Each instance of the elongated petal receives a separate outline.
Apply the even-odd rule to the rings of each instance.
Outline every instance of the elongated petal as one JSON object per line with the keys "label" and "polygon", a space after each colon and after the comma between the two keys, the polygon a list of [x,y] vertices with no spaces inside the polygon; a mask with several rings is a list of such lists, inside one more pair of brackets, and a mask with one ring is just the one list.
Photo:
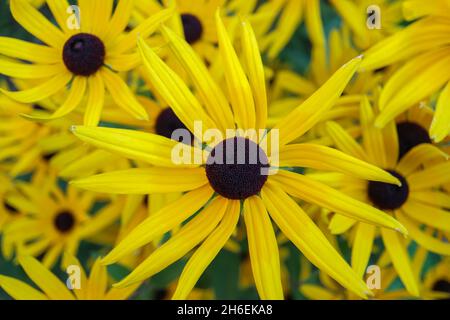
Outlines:
{"label": "elongated petal", "polygon": [[74,31],[69,29],[69,22],[68,24],[69,15],[67,11],[70,5],[67,0],[46,0],[46,4],[47,4],[55,19],[59,26],[64,32],[65,33],[69,33],[69,34]]}
{"label": "elongated petal", "polygon": [[349,218],[346,216],[336,213],[335,213],[331,219],[329,224],[329,228],[332,234],[341,234],[347,231],[357,222],[355,219]]}
{"label": "elongated petal", "polygon": [[109,26],[107,31],[105,35],[104,34],[105,43],[110,43],[112,39],[115,39],[126,27],[129,22],[130,17],[134,6],[134,0],[123,0],[119,1],[115,10],[109,22]]}
{"label": "elongated petal", "polygon": [[396,214],[398,219],[408,230],[412,239],[418,243],[421,246],[432,252],[434,252],[438,254],[450,256],[450,243],[437,239],[421,230],[419,225],[418,225],[411,219],[409,219],[407,215],[400,211],[399,210]]}
{"label": "elongated petal", "polygon": [[9,97],[17,101],[24,103],[29,103],[37,101],[42,100],[54,94],[60,90],[68,84],[72,77],[72,74],[68,72],[64,72],[57,75],[43,83],[35,87],[21,91],[7,91],[1,88],[0,87],[0,91]]}
{"label": "elongated petal", "polygon": [[257,289],[261,299],[283,299],[283,294],[280,271],[280,259],[278,250],[278,246],[272,224],[262,201],[259,197],[255,196],[245,200],[244,205],[244,215],[247,232],[249,251],[253,273]]}
{"label": "elongated petal", "polygon": [[192,290],[203,272],[223,247],[230,237],[235,229],[240,215],[240,202],[235,200],[230,200],[226,211],[224,217],[219,225],[208,237],[194,253],[185,266],[181,275],[175,292],[171,298],[175,300],[186,299],[188,295]]}
{"label": "elongated petal", "polygon": [[434,205],[434,206],[443,208],[450,209],[450,194],[448,194],[442,191],[430,191],[424,190],[426,191],[418,191],[412,192],[409,196],[411,200],[419,201],[420,202],[430,205]]}
{"label": "elongated petal", "polygon": [[412,149],[405,155],[401,159],[396,168],[396,169],[405,176],[408,176],[416,170],[419,166],[428,162],[435,161],[442,161],[447,160],[449,156],[437,147],[431,144],[420,144]]}
{"label": "elongated petal", "polygon": [[347,175],[369,180],[387,182],[387,183],[400,184],[397,178],[383,170],[375,166],[346,154],[338,150],[320,145],[303,143],[305,144],[294,144],[283,147],[279,154],[281,166],[291,166],[308,167],[316,169],[341,172]]}
{"label": "elongated petal", "polygon": [[264,187],[261,192],[264,203],[272,218],[281,230],[302,252],[312,263],[332,277],[342,285],[357,294],[358,296],[363,297],[370,293],[365,284],[354,272],[328,241],[320,230],[303,210],[283,191],[269,182]]}
{"label": "elongated petal", "polygon": [[403,234],[407,234],[406,229],[397,221],[389,215],[367,204],[354,199],[328,186],[300,174],[280,170],[277,175],[270,177],[275,181],[289,194],[304,200],[360,221],[397,230]]}
{"label": "elongated petal", "polygon": [[213,79],[205,65],[189,44],[179,37],[176,33],[163,26],[162,30],[165,37],[169,42],[170,47],[174,53],[178,61],[183,65],[184,69],[188,72],[194,83],[198,91],[199,96],[206,107],[211,117],[216,123],[221,125],[221,130],[231,129],[235,127],[233,115],[227,100],[222,90]]}
{"label": "elongated petal", "polygon": [[61,58],[59,53],[56,49],[42,45],[36,44],[18,39],[5,37],[0,37],[0,54],[11,57],[38,63],[48,64],[52,64],[56,63],[61,62]]}
{"label": "elongated petal", "polygon": [[214,192],[208,185],[203,187],[189,192],[174,202],[151,215],[125,237],[107,256],[103,258],[102,263],[107,264],[111,264],[117,261],[122,257],[136,249],[148,243],[157,237],[172,229],[180,224],[190,216],[203,207],[212,196]]}
{"label": "elongated petal", "polygon": [[49,300],[46,296],[39,291],[27,284],[21,281],[11,277],[0,275],[0,287],[13,298],[16,300]]}
{"label": "elongated petal", "polygon": [[381,111],[376,121],[377,127],[383,127],[389,121],[393,119],[408,108],[426,98],[435,92],[450,79],[450,75],[444,71],[450,69],[450,48],[445,47],[441,49],[431,51],[410,60],[389,79],[384,87],[380,97],[380,107]]}
{"label": "elongated petal", "polygon": [[314,126],[323,117],[324,113],[331,109],[355,73],[363,57],[357,57],[343,66],[332,75],[328,81],[324,84],[304,102],[290,113],[273,128],[280,130],[280,145],[286,144],[294,140],[302,135]]}
{"label": "elongated petal", "polygon": [[361,101],[360,110],[360,118],[362,130],[363,142],[364,148],[368,155],[371,162],[383,168],[387,168],[387,159],[383,136],[382,131],[374,125],[375,120],[375,116],[373,108],[369,101],[367,96],[364,96]]}
{"label": "elongated petal", "polygon": [[253,94],[255,106],[256,128],[266,128],[267,112],[267,94],[266,90],[264,68],[256,37],[252,28],[248,21],[242,21],[242,44],[245,64],[249,81]]}
{"label": "elongated petal", "polygon": [[157,13],[152,15],[147,19],[141,23],[124,37],[120,37],[113,43],[112,47],[115,52],[121,53],[130,50],[136,46],[136,41],[138,38],[144,39],[151,35],[161,24],[172,16],[174,12],[175,6],[171,5],[169,8],[162,10]]}
{"label": "elongated petal", "polygon": [[56,48],[62,48],[65,40],[64,34],[55,26],[50,22],[35,8],[27,1],[17,0],[10,0],[11,13],[16,21],[29,32],[45,43]]}
{"label": "elongated petal", "polygon": [[122,108],[138,119],[143,120],[148,120],[148,116],[144,108],[138,101],[131,91],[122,79],[116,74],[107,68],[101,68],[101,75],[105,83],[106,87],[114,100],[118,106]]}
{"label": "elongated petal", "polygon": [[410,175],[407,179],[411,190],[419,190],[432,187],[436,187],[450,182],[450,161],[446,161],[423,170]]}
{"label": "elongated petal", "polygon": [[195,189],[204,185],[208,182],[204,168],[174,168],[169,170],[155,167],[156,168],[136,168],[105,173],[92,176],[87,178],[71,181],[73,185],[80,188],[97,192],[120,194],[147,194],[156,193],[179,192],[187,191]]}
{"label": "elongated petal", "polygon": [[86,77],[75,77],[73,81],[68,95],[65,101],[53,114],[49,116],[33,115],[29,115],[23,114],[24,117],[36,120],[46,121],[55,119],[63,117],[73,111],[80,103],[83,98],[86,89],[87,81]]}
{"label": "elongated petal", "polygon": [[363,278],[369,261],[375,236],[375,226],[361,222],[360,221],[356,227],[356,233],[353,242],[351,261],[352,267],[360,278]]}
{"label": "elongated petal", "polygon": [[212,120],[205,112],[200,104],[180,77],[163,62],[142,39],[138,43],[144,66],[147,68],[147,72],[152,84],[165,101],[172,109],[177,116],[194,135],[194,121],[202,121],[202,126],[204,130],[217,127]]}
{"label": "elongated petal", "polygon": [[[175,164],[172,158],[172,153],[178,142],[159,135],[132,130],[118,129],[114,128],[98,127],[75,126],[71,128],[75,135],[82,140],[91,144],[97,147],[117,153],[131,159],[141,160],[154,165],[169,167],[194,167],[199,165],[193,165],[191,161],[185,164],[183,163]],[[182,145],[187,154],[192,155],[194,150],[189,146]]]}
{"label": "elongated petal", "polygon": [[174,236],[155,251],[145,260],[132,271],[125,279],[114,285],[116,287],[123,287],[147,278],[157,273],[181,258],[209,235],[216,227],[224,215],[227,205],[228,200],[221,197],[217,197],[203,210],[178,231]]}
{"label": "elongated petal", "polygon": [[0,59],[0,72],[4,75],[20,79],[35,79],[46,78],[54,76],[59,73],[64,73],[66,69],[62,64],[54,64],[50,65],[40,64],[28,64],[15,62],[8,60]]}
{"label": "elongated petal", "polygon": [[360,68],[372,70],[383,67],[402,60],[406,58],[414,56],[422,52],[426,52],[444,45],[450,42],[448,35],[450,28],[450,24],[447,19],[442,19],[434,17],[431,17],[421,20],[385,39],[381,41],[369,49],[365,54],[365,58]]}
{"label": "elongated petal", "polygon": [[341,150],[347,154],[362,160],[367,161],[367,156],[365,152],[359,143],[346,131],[337,123],[333,121],[330,121],[326,123],[327,132],[330,136],[335,144],[337,148]]}
{"label": "elongated petal", "polygon": [[439,142],[443,140],[446,136],[450,134],[450,107],[449,109],[450,101],[450,80],[441,93],[437,103],[436,109],[433,121],[430,128],[430,136],[435,142]]}
{"label": "elongated petal", "polygon": [[450,212],[448,211],[442,210],[433,206],[421,203],[413,200],[408,200],[402,207],[402,209],[407,215],[416,220],[427,225],[443,230],[450,231]]}
{"label": "elongated petal", "polygon": [[97,126],[100,121],[102,111],[104,102],[105,91],[104,84],[102,77],[98,73],[88,78],[89,89],[89,93],[86,105],[86,110],[84,116],[84,125],[89,126]]}
{"label": "elongated petal", "polygon": [[221,19],[219,9],[216,12],[216,24],[219,46],[222,62],[226,71],[225,75],[229,96],[235,117],[235,121],[239,127],[244,129],[255,128],[255,106],[250,85],[241,65],[225,27]]}
{"label": "elongated petal", "polygon": [[44,291],[44,292],[50,299],[57,300],[73,300],[74,297],[67,288],[65,284],[58,279],[53,273],[46,268],[38,261],[34,257],[25,256],[23,257],[19,257],[19,262],[22,267],[31,280],[40,288]]}
{"label": "elongated petal", "polygon": [[418,285],[413,272],[412,267],[405,242],[403,238],[401,238],[399,234],[387,229],[382,229],[381,233],[384,244],[388,252],[392,262],[403,283],[410,294],[414,296],[419,296],[419,290]]}

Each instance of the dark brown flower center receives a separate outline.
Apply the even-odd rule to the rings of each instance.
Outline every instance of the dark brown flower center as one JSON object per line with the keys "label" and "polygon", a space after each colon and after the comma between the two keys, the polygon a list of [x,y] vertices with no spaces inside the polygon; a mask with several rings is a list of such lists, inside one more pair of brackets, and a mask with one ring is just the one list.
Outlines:
{"label": "dark brown flower center", "polygon": [[85,76],[91,75],[98,71],[104,63],[105,55],[105,47],[102,41],[95,35],[84,33],[81,33],[74,35],[66,41],[63,50],[63,60],[67,69],[76,75]]}
{"label": "dark brown flower center", "polygon": [[408,197],[409,193],[409,188],[408,184],[406,180],[403,176],[396,172],[391,170],[386,170],[394,176],[400,180],[402,185],[400,187],[396,185],[382,182],[374,181],[370,181],[368,185],[368,195],[373,204],[380,209],[385,210],[392,210],[400,208],[406,201]]}
{"label": "dark brown flower center", "polygon": [[426,129],[421,126],[417,124],[412,122],[405,121],[397,124],[397,131],[399,142],[399,160],[412,149],[416,146],[425,143],[431,143],[431,140]]}
{"label": "dark brown flower center", "polygon": [[201,37],[203,33],[203,27],[200,21],[196,16],[189,14],[182,14],[181,17],[186,41],[190,44],[192,44],[198,41]]}
{"label": "dark brown flower center", "polygon": [[66,233],[72,230],[75,225],[75,218],[73,213],[69,211],[60,211],[54,218],[54,225],[57,230],[62,233]]}
{"label": "dark brown flower center", "polygon": [[264,151],[254,142],[248,139],[240,137],[235,137],[223,141],[216,146],[211,152],[206,165],[206,175],[211,185],[216,192],[226,198],[231,199],[245,199],[251,196],[258,194],[267,180],[268,159]]}

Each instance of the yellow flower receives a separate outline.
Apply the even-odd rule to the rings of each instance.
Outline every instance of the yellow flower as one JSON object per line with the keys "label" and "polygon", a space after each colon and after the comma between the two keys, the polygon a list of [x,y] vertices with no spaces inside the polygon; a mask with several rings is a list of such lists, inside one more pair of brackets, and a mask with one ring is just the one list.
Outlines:
{"label": "yellow flower", "polygon": [[95,201],[100,198],[94,194],[86,192],[81,192],[69,185],[65,193],[59,186],[54,174],[44,167],[34,173],[31,183],[23,182],[15,182],[15,189],[8,194],[8,202],[21,216],[4,226],[3,238],[4,246],[8,249],[4,253],[6,257],[11,258],[11,249],[15,248],[17,255],[26,255],[37,256],[43,254],[43,264],[50,267],[54,265],[61,253],[65,251],[73,255],[77,252],[80,241],[87,239],[106,227],[118,218],[122,206],[120,201],[109,203],[94,215],[89,215],[89,210],[93,208]]}
{"label": "yellow flower", "polygon": [[[338,171],[363,178],[391,183],[400,183],[393,176],[374,166],[327,147],[307,144],[289,144],[314,126],[324,113],[332,107],[359,66],[361,58],[356,58],[341,68],[312,96],[274,127],[280,131],[280,167],[277,174],[266,176],[260,170],[268,167],[269,154],[254,137],[233,136],[229,139],[259,148],[261,157],[258,163],[232,167],[203,161],[201,166],[193,163],[177,164],[171,159],[172,152],[180,143],[154,134],[121,129],[74,126],[73,133],[84,141],[131,158],[152,164],[151,168],[139,168],[102,174],[74,181],[72,185],[93,191],[123,194],[145,194],[175,192],[187,192],[181,198],[153,214],[136,228],[103,259],[103,263],[114,263],[126,254],[158,237],[193,216],[184,226],[117,285],[124,286],[148,278],[182,257],[199,244],[183,271],[173,298],[179,299],[187,296],[202,273],[233,233],[242,211],[246,225],[249,249],[256,286],[262,299],[283,299],[281,282],[279,254],[271,217],[285,235],[316,265],[332,276],[344,286],[363,297],[368,293],[367,288],[330,244],[320,230],[289,195],[330,208],[356,219],[394,229],[406,234],[404,227],[391,217],[372,207],[355,200],[325,185],[286,169],[293,166],[299,166]],[[141,40],[139,46],[143,61],[153,85],[185,126],[199,138],[210,129],[219,129],[223,134],[226,129],[265,129],[266,117],[266,93],[263,67],[253,31],[248,22],[241,23],[242,55],[245,68],[241,65],[218,12],[216,17],[219,45],[230,101],[211,77],[205,66],[189,45],[168,28],[163,27],[162,32],[167,39],[171,49],[194,83],[199,101],[176,73],[172,70]],[[216,147],[226,144],[225,139],[205,147],[209,158]],[[181,144],[190,155],[204,151],[197,145],[191,146]],[[201,120],[204,131],[197,132],[194,123]],[[272,130],[265,138],[270,141],[276,131]]]}
{"label": "yellow flower", "polygon": [[166,9],[144,21],[128,33],[124,33],[133,7],[133,1],[121,0],[112,14],[113,0],[80,0],[78,3],[80,14],[79,26],[75,21],[73,26],[68,21],[70,17],[65,13],[70,4],[65,0],[48,0],[47,3],[58,24],[59,28],[46,19],[41,13],[27,2],[19,0],[10,1],[12,15],[19,24],[45,44],[36,44],[8,37],[0,37],[0,54],[10,57],[27,61],[31,63],[18,62],[0,58],[0,72],[5,75],[20,79],[40,79],[38,86],[26,90],[13,92],[0,89],[6,95],[22,103],[35,102],[52,96],[70,84],[70,89],[64,102],[50,117],[32,117],[36,119],[53,119],[65,116],[80,104],[85,94],[88,95],[84,119],[85,125],[95,125],[99,122],[104,101],[105,91],[109,92],[116,104],[138,119],[148,119],[146,112],[122,79],[113,71],[127,71],[139,64],[139,54],[135,51],[137,34],[147,38],[160,24],[171,16],[173,9]]}
{"label": "yellow flower", "polygon": [[[450,231],[450,216],[444,208],[449,208],[449,195],[439,188],[450,181],[450,163],[446,154],[431,144],[422,143],[411,149],[399,159],[400,147],[395,122],[389,122],[385,129],[378,129],[374,124],[376,115],[367,97],[361,101],[361,110],[362,146],[355,140],[340,126],[334,122],[327,123],[330,135],[339,149],[358,158],[376,165],[392,173],[403,183],[400,187],[380,182],[372,182],[366,183],[356,179],[348,179],[337,176],[321,177],[325,181],[333,181],[341,186],[342,191],[360,200],[375,206],[396,217],[407,229],[411,236],[417,243],[431,251],[446,255],[450,255],[450,246],[445,240],[445,233]],[[342,233],[354,225],[356,229],[352,249],[352,265],[360,276],[362,276],[370,255],[373,241],[376,235],[376,230],[375,226],[344,217],[339,214],[335,214],[330,223],[330,227],[334,233]],[[389,229],[381,229],[381,234],[384,244],[392,262],[409,293],[415,296],[419,296],[419,288],[414,276],[406,248],[406,241]],[[423,232],[420,226],[424,224],[436,229],[438,233],[436,237]]]}
{"label": "yellow flower", "polygon": [[65,254],[66,267],[78,267],[80,272],[73,275],[79,275],[79,289],[76,288],[69,290],[65,281],[62,281],[45,266],[34,258],[29,256],[22,256],[18,258],[20,265],[28,276],[40,290],[39,290],[20,280],[8,276],[0,275],[0,287],[16,300],[115,300],[124,300],[133,294],[135,290],[139,287],[140,283],[134,285],[127,288],[121,289],[114,288],[108,289],[109,276],[107,272],[106,267],[101,265],[99,259],[96,260],[91,269],[88,277],[80,263],[73,255]]}
{"label": "yellow flower", "polygon": [[433,94],[441,90],[436,102],[436,109],[434,120],[429,129],[431,138],[436,142],[442,141],[450,132],[450,87],[450,44],[450,2],[446,0],[438,0],[427,3],[415,0],[403,1],[404,15],[409,19],[420,19],[399,32],[385,39],[366,51],[366,60],[360,65],[362,69],[371,70],[404,61],[405,62],[386,83],[380,98],[380,112],[375,125],[382,127],[410,107],[429,97]]}

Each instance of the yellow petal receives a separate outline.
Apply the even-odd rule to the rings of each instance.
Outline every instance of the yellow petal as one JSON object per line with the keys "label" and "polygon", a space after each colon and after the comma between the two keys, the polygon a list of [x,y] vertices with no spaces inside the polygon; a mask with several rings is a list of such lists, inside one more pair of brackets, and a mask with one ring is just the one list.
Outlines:
{"label": "yellow petal", "polygon": [[58,74],[50,79],[35,87],[21,91],[7,91],[1,88],[0,87],[0,91],[6,95],[14,100],[24,103],[30,103],[42,100],[56,93],[60,90],[65,87],[67,83],[71,80],[72,74],[68,72],[64,72],[59,74]]}
{"label": "yellow petal", "polygon": [[71,181],[71,184],[79,188],[103,193],[126,194],[147,194],[156,193],[179,192],[192,190],[200,187],[208,183],[204,168],[175,168],[168,170],[164,168],[155,168],[136,168],[105,173],[100,174],[89,177]]}
{"label": "yellow petal", "polygon": [[329,224],[329,228],[332,234],[341,234],[347,231],[357,222],[355,219],[349,218],[346,216],[336,213],[335,213],[331,219]]}
{"label": "yellow petal", "polygon": [[105,83],[105,85],[114,100],[118,106],[122,108],[138,119],[143,120],[148,120],[148,116],[144,108],[138,101],[126,84],[119,76],[107,68],[101,68],[101,75]]}
{"label": "yellow petal", "polygon": [[418,285],[413,272],[405,241],[399,234],[390,230],[386,229],[381,229],[381,233],[384,244],[393,264],[403,283],[410,294],[414,296],[420,296]]}
{"label": "yellow petal", "polygon": [[240,128],[247,129],[255,128],[255,106],[250,85],[241,65],[225,27],[222,22],[220,15],[220,10],[216,10],[216,24],[219,47],[225,75],[229,96],[235,117],[235,121]]}
{"label": "yellow petal", "polygon": [[249,81],[253,94],[255,106],[256,128],[266,128],[267,112],[267,97],[265,81],[264,68],[256,37],[252,28],[248,21],[242,21],[242,40],[243,56]]}
{"label": "yellow petal", "polygon": [[136,282],[143,280],[159,272],[168,266],[181,258],[207,237],[216,227],[222,218],[227,207],[228,200],[221,197],[217,197],[204,209],[185,225],[173,236],[133,270],[128,276],[118,283],[113,286],[118,287],[124,287]]}
{"label": "yellow petal", "polygon": [[280,130],[280,145],[284,145],[294,140],[302,135],[314,126],[323,116],[327,111],[331,109],[355,73],[363,57],[357,57],[343,66],[332,75],[328,81],[324,84],[304,102],[290,113],[273,128]]}
{"label": "yellow petal", "polygon": [[440,94],[437,104],[435,113],[433,121],[430,128],[430,135],[432,139],[436,142],[440,142],[441,141],[450,134],[450,107],[449,109],[450,101],[450,83],[449,81]]}
{"label": "yellow petal", "polygon": [[280,170],[277,174],[271,177],[272,180],[277,182],[283,190],[292,195],[308,202],[313,203],[330,210],[347,216],[356,220],[389,228],[396,230],[407,235],[407,230],[397,221],[389,215],[367,204],[354,199],[348,196],[343,193],[305,176],[300,174]]}
{"label": "yellow petal", "polygon": [[283,191],[268,181],[262,190],[262,198],[272,218],[281,230],[302,252],[314,265],[331,276],[343,286],[361,297],[365,297],[370,293],[365,284],[355,273],[329,242],[320,230],[303,210]]}
{"label": "yellow petal", "polygon": [[18,258],[20,264],[26,273],[29,277],[50,299],[55,300],[73,300],[74,298],[71,292],[67,289],[66,284],[62,282],[50,271],[46,268],[38,261],[35,258],[27,256],[23,256]]}
{"label": "yellow petal", "polygon": [[118,2],[118,3],[109,23],[106,34],[104,35],[104,39],[105,43],[110,43],[114,39],[125,29],[129,22],[130,18],[134,5],[134,0],[122,0]]}
{"label": "yellow petal", "polygon": [[362,160],[367,161],[367,157],[364,150],[358,142],[344,129],[337,123],[333,121],[330,121],[326,123],[327,132],[330,136],[338,148],[347,154]]}
{"label": "yellow petal", "polygon": [[450,212],[448,211],[442,210],[434,206],[421,203],[413,200],[409,200],[402,206],[402,210],[409,216],[414,219],[422,223],[436,228],[441,230],[450,231]]}
{"label": "yellow petal", "polygon": [[49,300],[46,296],[39,291],[27,284],[21,281],[11,277],[0,275],[0,287],[13,298],[16,300]]}
{"label": "yellow petal", "polygon": [[233,115],[227,100],[222,90],[217,84],[202,61],[189,44],[179,37],[176,33],[163,26],[162,31],[177,59],[181,63],[192,79],[198,91],[199,96],[212,118],[216,123],[221,125],[221,129],[225,132],[226,129],[233,129],[235,125]]}
{"label": "yellow petal", "polygon": [[43,64],[31,64],[21,63],[15,62],[11,60],[0,59],[0,72],[4,75],[20,79],[40,79],[45,78],[52,77],[59,73],[64,73],[66,69],[62,64],[53,64],[49,65]]}
{"label": "yellow petal", "polygon": [[240,202],[235,200],[229,200],[228,206],[223,219],[219,225],[208,237],[194,253],[185,266],[178,282],[178,285],[171,299],[178,300],[182,300],[187,298],[202,274],[207,267],[224,246],[234,231],[238,222],[240,213]]}
{"label": "yellow petal", "polygon": [[0,54],[11,57],[38,63],[51,64],[57,63],[61,63],[61,58],[59,53],[56,49],[42,45],[36,44],[18,39],[11,38],[5,37],[0,37]]}
{"label": "yellow petal", "polygon": [[[173,167],[194,167],[199,165],[187,164],[177,164],[172,161],[172,152],[179,142],[158,135],[132,130],[119,129],[115,128],[98,127],[74,126],[72,131],[78,138],[95,146],[101,148],[108,150],[131,159],[141,160],[148,163],[160,166]],[[184,146],[190,156],[193,152],[193,149],[188,145]]]}
{"label": "yellow petal", "polygon": [[418,225],[412,220],[407,217],[408,216],[399,210],[396,214],[399,221],[407,228],[410,233],[411,237],[415,241],[421,246],[432,252],[443,255],[450,256],[450,244],[444,240],[440,240],[428,234],[421,230],[419,225]]}
{"label": "yellow petal", "polygon": [[61,49],[65,40],[64,34],[43,15],[27,1],[17,0],[11,0],[10,2],[11,12],[14,18],[22,27],[42,41],[55,48]]}
{"label": "yellow petal", "polygon": [[244,205],[244,215],[247,234],[250,259],[257,290],[261,299],[278,300],[283,299],[283,291],[281,282],[280,267],[280,260],[278,246],[272,224],[262,201],[259,197],[254,196],[245,200]]}
{"label": "yellow petal", "polygon": [[346,154],[338,150],[323,146],[314,144],[302,143],[304,144],[292,144],[282,148],[279,155],[280,159],[280,165],[288,167],[290,166],[307,167],[322,170],[342,172],[347,175],[356,177],[368,180],[379,181],[396,184],[400,184],[399,180],[387,172],[375,166]]}
{"label": "yellow petal", "polygon": [[412,149],[405,155],[401,159],[396,168],[396,169],[405,176],[408,176],[416,170],[419,166],[428,162],[437,161],[442,161],[447,160],[449,156],[437,147],[431,144],[420,144]]}
{"label": "yellow petal", "polygon": [[151,82],[154,87],[165,101],[172,109],[177,116],[194,135],[194,121],[202,121],[202,126],[203,130],[210,128],[218,128],[209,116],[205,112],[200,104],[180,77],[162,61],[141,38],[138,43],[144,66],[146,67],[147,73]]}
{"label": "yellow petal", "polygon": [[410,190],[420,190],[422,189],[436,187],[450,182],[450,160],[442,163],[432,166],[424,170],[414,173],[407,178]]}
{"label": "yellow petal", "polygon": [[205,205],[212,196],[214,192],[209,185],[187,193],[179,199],[151,215],[125,237],[107,256],[103,258],[102,263],[107,264],[114,263],[127,254],[149,242],[180,224],[190,216],[196,212]]}
{"label": "yellow petal", "polygon": [[360,222],[359,222],[356,228],[355,239],[354,237],[353,243],[351,259],[351,264],[356,273],[360,278],[364,278],[364,277],[371,253],[374,240],[375,236],[375,230],[376,228],[372,225]]}
{"label": "yellow petal", "polygon": [[92,76],[88,79],[89,89],[89,93],[88,98],[86,104],[86,108],[84,116],[84,125],[89,126],[97,126],[100,120],[104,102],[104,97],[105,93],[104,84],[102,77],[97,73]]}

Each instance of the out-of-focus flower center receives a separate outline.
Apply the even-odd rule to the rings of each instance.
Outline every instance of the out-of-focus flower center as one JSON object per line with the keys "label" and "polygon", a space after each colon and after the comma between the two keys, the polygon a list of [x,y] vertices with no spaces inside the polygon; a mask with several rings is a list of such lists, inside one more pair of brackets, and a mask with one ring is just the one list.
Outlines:
{"label": "out-of-focus flower center", "polygon": [[54,218],[54,225],[57,230],[62,233],[66,233],[70,231],[74,228],[75,224],[75,218],[73,213],[69,211],[60,211]]}
{"label": "out-of-focus flower center", "polygon": [[85,76],[91,75],[98,71],[104,63],[105,55],[105,47],[102,41],[95,35],[84,33],[79,33],[68,39],[65,44],[63,50],[63,60],[67,69],[76,75]]}
{"label": "out-of-focus flower center", "polygon": [[399,142],[399,160],[407,153],[416,146],[425,143],[431,143],[431,140],[426,129],[419,125],[415,123],[407,121],[397,123],[397,130]]}
{"label": "out-of-focus flower center", "polygon": [[409,193],[409,188],[408,184],[406,180],[403,176],[396,172],[391,170],[386,170],[394,176],[399,179],[402,185],[400,187],[396,185],[382,182],[374,181],[370,181],[368,185],[368,195],[373,204],[380,209],[385,210],[392,210],[400,208],[407,200]]}
{"label": "out-of-focus flower center", "polygon": [[211,152],[207,160],[206,171],[207,177],[211,185],[216,192],[226,198],[231,199],[245,199],[251,196],[258,194],[267,180],[267,174],[263,173],[269,166],[267,156],[258,144],[246,138],[238,137],[222,140]]}
{"label": "out-of-focus flower center", "polygon": [[[166,137],[170,139],[172,138],[172,134],[175,130],[180,129],[188,130],[182,121],[176,115],[171,108],[166,108],[159,114],[156,120],[155,127],[156,134]],[[191,134],[191,142],[193,138]]]}
{"label": "out-of-focus flower center", "polygon": [[189,14],[182,14],[181,16],[185,37],[186,41],[190,44],[192,44],[198,41],[201,37],[203,33],[203,27],[200,21],[196,16]]}
{"label": "out-of-focus flower center", "polygon": [[447,280],[443,279],[439,279],[434,283],[432,288],[434,292],[435,291],[450,293],[450,284]]}

